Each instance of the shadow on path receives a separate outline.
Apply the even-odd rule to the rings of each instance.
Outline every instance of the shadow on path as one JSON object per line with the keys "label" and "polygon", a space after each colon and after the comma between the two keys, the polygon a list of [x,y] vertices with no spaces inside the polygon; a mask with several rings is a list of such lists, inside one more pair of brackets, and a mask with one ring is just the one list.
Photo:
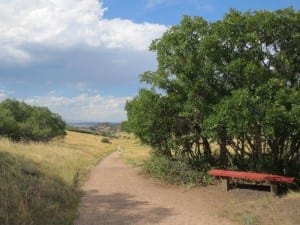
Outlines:
{"label": "shadow on path", "polygon": [[173,210],[169,208],[165,208],[154,205],[146,201],[140,201],[135,199],[135,196],[129,194],[123,193],[116,193],[105,195],[101,195],[97,194],[97,191],[90,191],[85,193],[84,200],[84,204],[80,206],[82,210],[81,216],[75,225],[83,224],[90,225],[107,225],[112,224],[116,225],[120,224],[124,225],[128,224],[132,225],[143,224],[159,224],[163,220],[168,217],[174,215]]}

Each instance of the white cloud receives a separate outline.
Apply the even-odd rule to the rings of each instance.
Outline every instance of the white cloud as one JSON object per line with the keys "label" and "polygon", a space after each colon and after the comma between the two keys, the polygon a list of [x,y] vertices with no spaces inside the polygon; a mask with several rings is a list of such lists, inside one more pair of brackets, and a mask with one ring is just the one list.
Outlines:
{"label": "white cloud", "polygon": [[116,19],[108,20],[103,18],[106,9],[103,6],[102,2],[95,0],[12,0],[8,1],[0,1],[0,47],[0,62],[10,61],[26,63],[36,59],[34,53],[28,50],[27,46],[36,46],[53,47],[61,49],[86,46],[90,47],[105,48],[127,48],[135,50],[146,50],[153,39],[159,37],[167,28],[163,25],[146,23],[140,24],[135,23],[129,20]]}
{"label": "white cloud", "polygon": [[4,90],[6,89],[2,90],[4,89],[1,90],[0,88],[0,102],[8,98],[14,98],[15,94],[15,92],[10,90]]}
{"label": "white cloud", "polygon": [[[4,46],[0,46],[0,63],[2,60],[2,63],[6,64],[12,62],[19,63],[23,64],[21,63],[27,62],[31,60],[31,58],[30,54],[23,50],[18,48],[19,47],[15,46],[12,44],[13,45]],[[1,39],[0,42],[1,44]],[[0,35],[1,37],[1,33]]]}
{"label": "white cloud", "polygon": [[3,90],[0,90],[0,102],[4,100],[8,97],[7,93]]}
{"label": "white cloud", "polygon": [[124,110],[124,106],[127,100],[131,99],[131,97],[111,97],[113,96],[104,97],[98,94],[94,95],[88,94],[82,94],[72,97],[57,96],[54,91],[45,96],[41,96],[30,98],[25,100],[28,104],[47,107],[52,111],[58,113],[67,121],[105,121],[118,122],[122,121],[126,119],[126,114]]}

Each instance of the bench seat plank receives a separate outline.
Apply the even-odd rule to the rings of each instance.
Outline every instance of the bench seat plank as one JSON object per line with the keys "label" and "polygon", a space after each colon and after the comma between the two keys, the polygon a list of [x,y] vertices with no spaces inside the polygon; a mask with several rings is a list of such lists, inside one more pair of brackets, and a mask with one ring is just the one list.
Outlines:
{"label": "bench seat plank", "polygon": [[294,177],[288,177],[276,175],[260,173],[248,172],[236,171],[226,170],[212,169],[207,173],[213,176],[221,177],[226,178],[235,178],[252,180],[263,181],[272,182],[283,183],[287,183],[291,184],[294,183],[295,179]]}

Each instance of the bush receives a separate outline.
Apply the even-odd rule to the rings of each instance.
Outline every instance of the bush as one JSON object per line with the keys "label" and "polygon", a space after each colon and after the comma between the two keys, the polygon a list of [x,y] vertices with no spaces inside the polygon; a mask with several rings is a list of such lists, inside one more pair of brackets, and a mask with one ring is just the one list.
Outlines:
{"label": "bush", "polygon": [[51,112],[47,107],[41,107],[31,106],[26,103],[8,99],[0,103],[0,135],[9,137],[13,140],[18,141],[23,140],[27,141],[31,140],[36,141],[48,141],[52,138],[65,135],[65,123],[59,115]]}
{"label": "bush", "polygon": [[105,137],[103,138],[102,138],[101,142],[104,143],[109,143],[107,144],[111,143],[109,139]]}
{"label": "bush", "polygon": [[153,154],[143,165],[142,169],[144,173],[149,174],[152,178],[160,179],[173,184],[196,185],[201,185],[211,183],[212,179],[208,176],[206,171],[201,171],[194,169],[186,162],[169,158],[168,157],[156,154]]}

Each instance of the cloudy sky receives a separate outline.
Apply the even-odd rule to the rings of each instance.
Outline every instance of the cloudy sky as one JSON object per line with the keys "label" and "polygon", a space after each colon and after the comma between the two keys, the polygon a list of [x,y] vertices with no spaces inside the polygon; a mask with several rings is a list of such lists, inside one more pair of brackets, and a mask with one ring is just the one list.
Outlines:
{"label": "cloudy sky", "polygon": [[178,24],[184,14],[195,16],[201,16],[210,21],[221,19],[230,8],[236,8],[242,11],[262,9],[273,10],[291,6],[298,10],[300,9],[300,0],[294,0],[160,0],[34,0],[0,0],[0,101],[9,98],[21,100],[33,105],[45,106],[54,112],[58,113],[67,121],[105,121],[118,122],[126,119],[124,108],[125,102],[135,96],[141,86],[138,75],[147,70],[156,70],[156,55],[148,51],[151,40],[159,38],[168,27]]}

